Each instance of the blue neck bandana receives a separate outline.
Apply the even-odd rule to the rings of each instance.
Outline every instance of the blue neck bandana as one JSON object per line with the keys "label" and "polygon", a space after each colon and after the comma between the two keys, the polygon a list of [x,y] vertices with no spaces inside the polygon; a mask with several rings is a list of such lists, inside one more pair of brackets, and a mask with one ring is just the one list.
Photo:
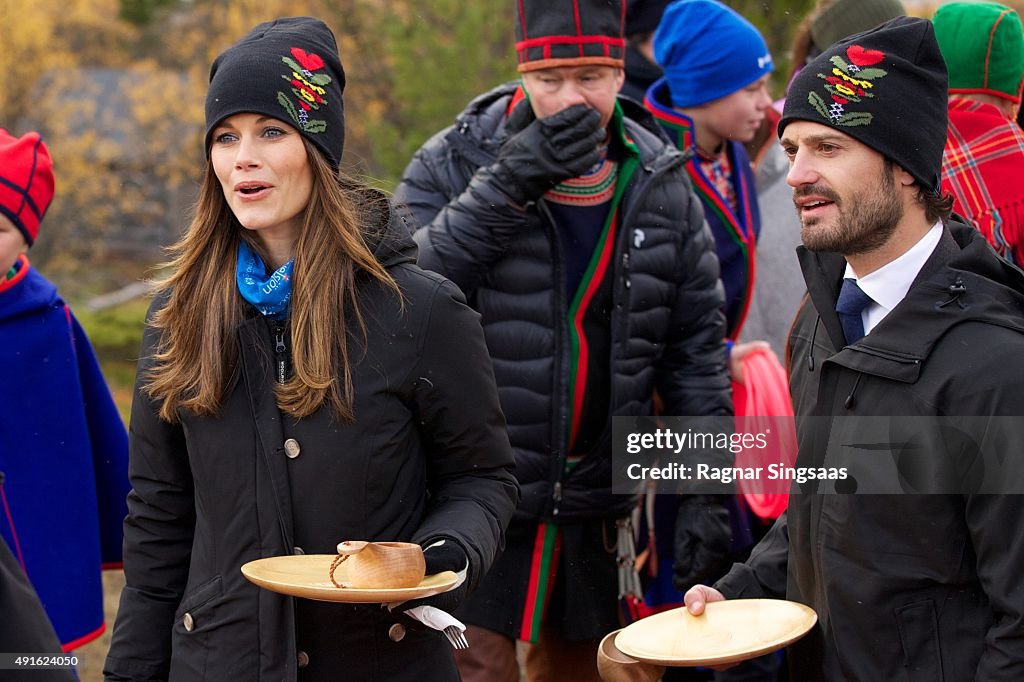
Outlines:
{"label": "blue neck bandana", "polygon": [[243,240],[239,246],[236,276],[237,286],[243,298],[254,306],[261,314],[276,320],[281,320],[287,317],[291,294],[292,274],[294,259],[290,260],[280,268],[268,275],[266,266],[257,253]]}

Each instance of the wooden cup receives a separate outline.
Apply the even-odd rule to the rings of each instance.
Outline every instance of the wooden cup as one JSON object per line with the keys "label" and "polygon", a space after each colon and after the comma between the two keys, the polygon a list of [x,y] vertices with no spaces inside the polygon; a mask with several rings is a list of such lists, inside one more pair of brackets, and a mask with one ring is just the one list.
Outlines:
{"label": "wooden cup", "polygon": [[347,582],[340,586],[363,589],[395,589],[417,587],[425,578],[425,563],[422,549],[419,544],[400,542],[383,542],[345,541],[336,546],[339,556],[332,565],[331,578],[334,582],[334,568],[342,562],[347,562]]}
{"label": "wooden cup", "polygon": [[621,630],[616,630],[605,636],[600,643],[597,655],[597,665],[600,678],[606,682],[654,682],[662,677],[665,671],[665,667],[644,662],[633,658],[620,651],[615,645],[615,639]]}

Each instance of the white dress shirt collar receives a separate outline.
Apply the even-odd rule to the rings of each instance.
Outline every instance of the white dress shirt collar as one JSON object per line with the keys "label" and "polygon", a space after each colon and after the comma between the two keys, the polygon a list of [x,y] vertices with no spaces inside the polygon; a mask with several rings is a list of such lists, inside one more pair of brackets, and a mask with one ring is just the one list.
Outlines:
{"label": "white dress shirt collar", "polygon": [[938,244],[942,234],[942,223],[938,222],[912,247],[902,255],[875,271],[861,278],[857,277],[847,262],[844,277],[856,280],[858,285],[873,301],[861,314],[866,335],[906,296],[911,285]]}

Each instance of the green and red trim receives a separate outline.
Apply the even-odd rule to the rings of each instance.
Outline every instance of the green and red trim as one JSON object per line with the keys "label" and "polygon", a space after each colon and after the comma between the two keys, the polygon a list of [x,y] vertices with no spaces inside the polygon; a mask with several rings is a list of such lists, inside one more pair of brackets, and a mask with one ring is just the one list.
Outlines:
{"label": "green and red trim", "polygon": [[753,210],[750,202],[756,201],[756,192],[749,185],[743,173],[733,164],[731,176],[737,195],[738,215],[701,170],[698,150],[696,144],[693,119],[660,102],[656,90],[654,98],[650,93],[645,97],[645,106],[681,151],[691,150],[693,156],[686,164],[686,170],[697,193],[706,209],[715,215],[726,228],[728,235],[741,251],[747,271],[743,286],[741,312],[729,334],[732,339],[738,338],[748,313],[752,297],[755,278],[756,237],[753,232]]}
{"label": "green and red trim", "polygon": [[537,528],[523,615],[518,639],[533,643],[538,641],[550,595],[557,573],[562,544],[562,537],[558,527],[550,523],[540,523]]}
{"label": "green and red trim", "polygon": [[741,249],[747,270],[742,297],[741,311],[729,336],[734,340],[738,337],[748,314],[751,303],[756,270],[754,240],[753,234],[748,234],[744,227],[752,224],[751,208],[749,204],[751,197],[751,191],[742,173],[733,173],[733,180],[738,183],[737,190],[737,202],[743,217],[742,224],[725,200],[701,170],[699,162],[685,164],[686,168],[697,193],[706,207],[714,213],[728,229],[731,236]]}
{"label": "green and red trim", "polygon": [[607,219],[600,238],[568,311],[570,352],[570,398],[569,431],[566,451],[571,453],[579,430],[588,379],[589,348],[583,326],[589,304],[605,279],[614,254],[621,201],[628,183],[639,164],[639,151],[634,142],[626,136],[621,107],[617,103],[609,125],[614,135],[623,143],[626,153],[619,166]]}
{"label": "green and red trim", "polygon": [[15,270],[13,275],[7,275],[4,280],[0,280],[0,293],[1,293],[15,286],[27,276],[30,266],[27,256],[20,254],[13,270]]}

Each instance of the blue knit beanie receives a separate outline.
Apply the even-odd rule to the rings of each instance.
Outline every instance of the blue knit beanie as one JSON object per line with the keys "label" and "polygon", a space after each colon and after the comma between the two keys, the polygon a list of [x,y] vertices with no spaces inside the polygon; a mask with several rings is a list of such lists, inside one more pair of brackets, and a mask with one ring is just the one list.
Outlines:
{"label": "blue knit beanie", "polygon": [[728,96],[772,72],[773,62],[764,38],[750,22],[730,8],[714,0],[680,0],[667,7],[654,37],[654,52],[657,63],[663,68],[674,107],[696,106]]}

